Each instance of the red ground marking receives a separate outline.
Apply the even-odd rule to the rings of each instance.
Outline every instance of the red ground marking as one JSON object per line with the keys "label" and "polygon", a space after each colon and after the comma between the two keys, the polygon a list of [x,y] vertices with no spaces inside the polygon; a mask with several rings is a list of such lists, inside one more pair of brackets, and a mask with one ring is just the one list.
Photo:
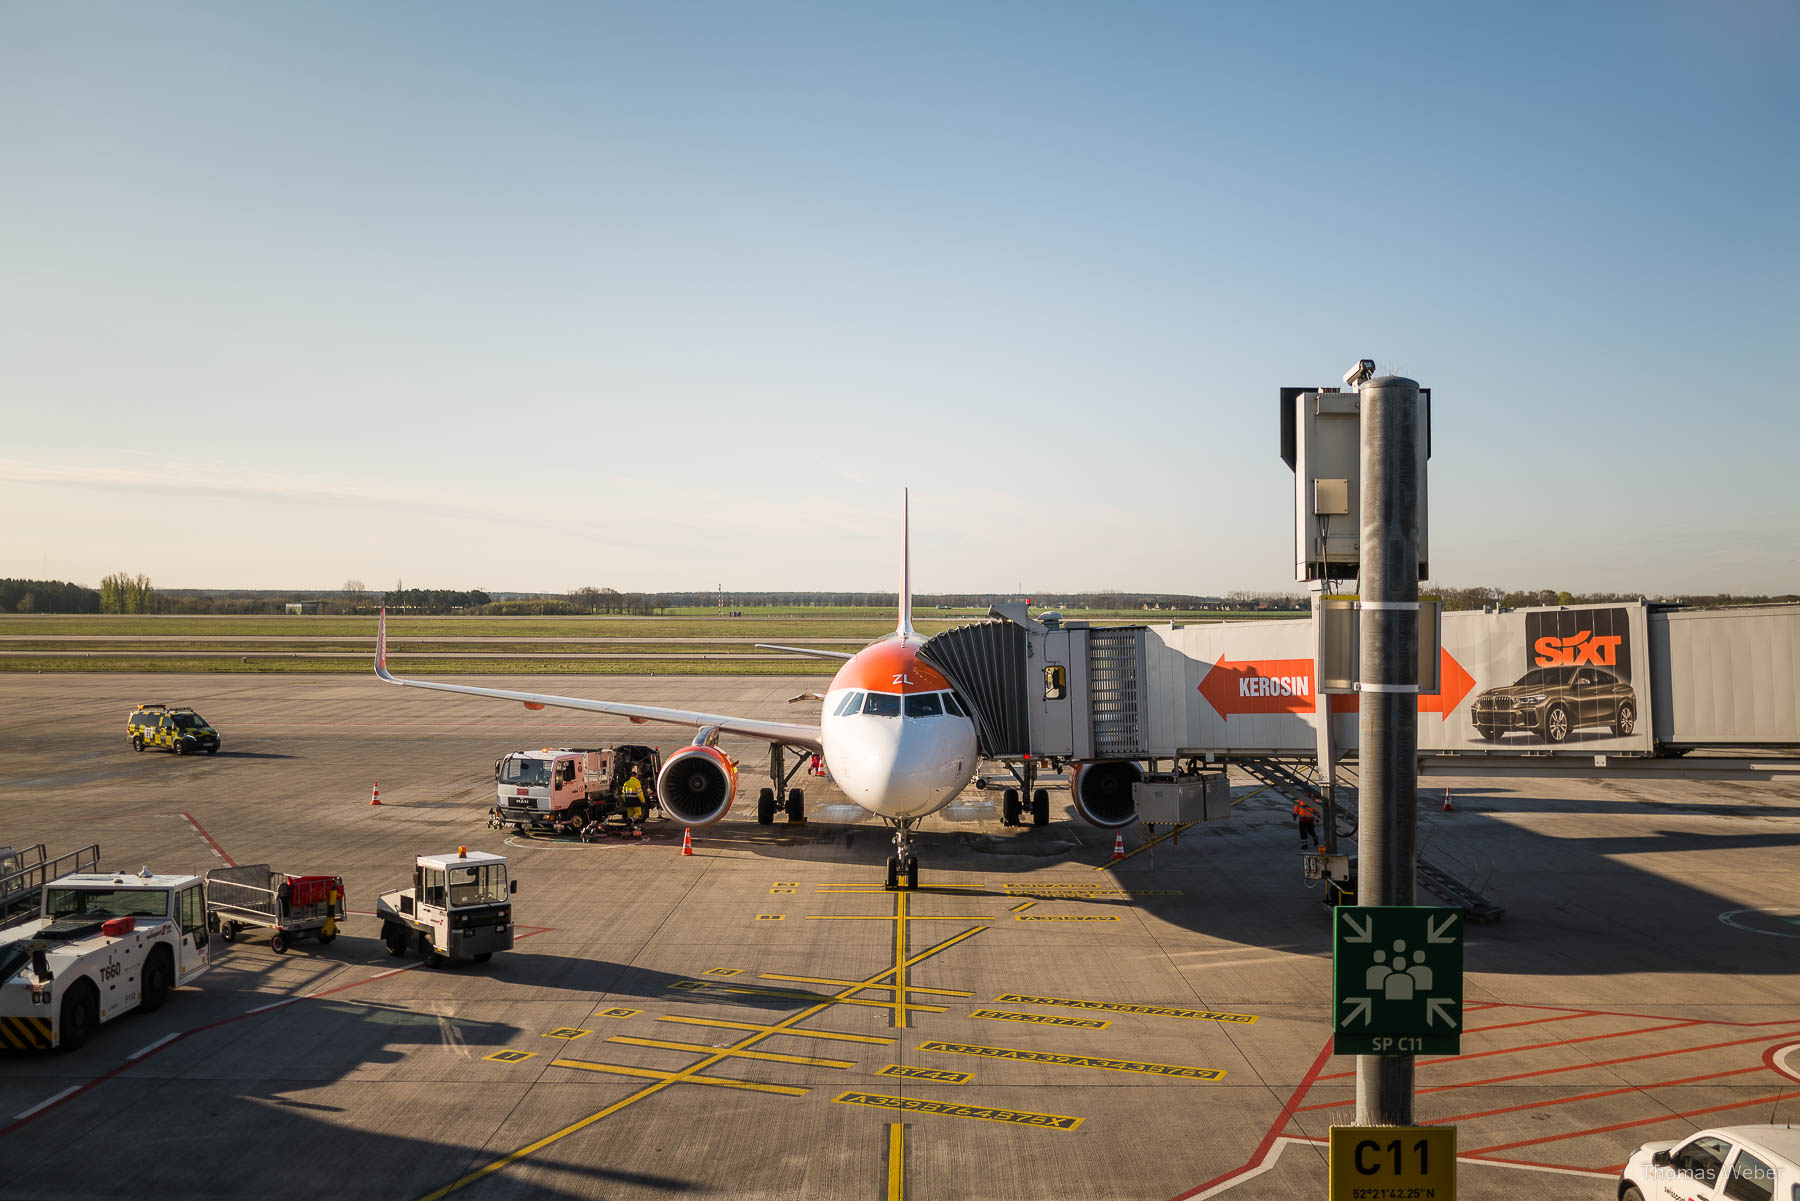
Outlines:
{"label": "red ground marking", "polygon": [[[1577,1038],[1511,1047],[1438,1058],[1417,1060],[1415,1065],[1421,1067],[1439,1064],[1460,1062],[1478,1058],[1565,1046],[1699,1025],[1710,1024],[1703,1020],[1684,1020],[1657,1026],[1581,1037]],[[1355,1073],[1351,1071],[1322,1076],[1321,1081],[1353,1077]]]}
{"label": "red ground marking", "polygon": [[[179,1032],[164,1042],[153,1044],[149,1050],[127,1059],[54,1102],[0,1127],[0,1139],[90,1091],[96,1087],[195,1035],[296,1003],[360,987],[423,966],[419,963],[384,972],[340,986],[278,1001]],[[529,937],[554,929],[550,927],[535,927],[517,938]]]}
{"label": "red ground marking", "polygon": [[1795,1077],[1792,1072],[1777,1063],[1776,1058],[1776,1053],[1792,1046],[1792,1044],[1778,1042],[1766,1049],[1762,1059],[1764,1065],[1777,1074],[1789,1079],[1800,1080],[1800,1077]]}
{"label": "red ground marking", "polygon": [[1251,1156],[1243,1165],[1199,1185],[1170,1200],[1183,1201],[1260,1165],[1277,1140],[1283,1127],[1290,1121],[1297,1102],[1309,1091],[1332,1052],[1333,1040],[1328,1038],[1311,1067],[1299,1083]]}
{"label": "red ground marking", "polygon": [[1543,1101],[1527,1103],[1489,1110],[1473,1112],[1439,1119],[1439,1124],[1450,1124],[1503,1114],[1543,1108],[1620,1095],[1648,1091],[1652,1089],[1682,1085],[1765,1070],[1762,1064],[1639,1085],[1628,1085],[1596,1092]]}
{"label": "red ground marking", "polygon": [[1676,1113],[1668,1113],[1623,1123],[1524,1140],[1461,1152],[1459,1157],[1466,1158],[1482,1156],[1489,1152],[1605,1133],[1636,1127],[1770,1103],[1800,1097],[1800,1091],[1791,1091],[1763,1097]]}
{"label": "red ground marking", "polygon": [[1465,1027],[1463,1034],[1481,1033],[1516,1027],[1579,1019],[1593,1015],[1583,1012],[1572,1012],[1561,1015],[1499,1024],[1481,1027]]}
{"label": "red ground marking", "polygon": [[[1452,1084],[1416,1089],[1417,1095],[1502,1083],[1566,1072],[1701,1052],[1763,1041],[1771,1035],[1760,1034],[1741,1039],[1669,1049],[1616,1058],[1534,1070]],[[1320,1103],[1302,1107],[1295,1112],[1329,1109],[1352,1104],[1350,1100]],[[1800,1036],[1800,1029],[1772,1036],[1778,1040]],[[1770,1063],[1774,1052],[1782,1043],[1766,1052],[1765,1063]],[[1741,1026],[1745,1023],[1711,1023]]]}
{"label": "red ground marking", "polygon": [[184,811],[180,814],[196,832],[200,835],[228,866],[234,867],[238,865],[196,820],[188,813]]}

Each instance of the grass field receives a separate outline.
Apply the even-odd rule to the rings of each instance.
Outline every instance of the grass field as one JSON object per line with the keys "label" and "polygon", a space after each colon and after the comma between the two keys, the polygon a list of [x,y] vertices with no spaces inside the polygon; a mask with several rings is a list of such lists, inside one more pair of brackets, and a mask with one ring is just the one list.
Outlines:
{"label": "grass field", "polygon": [[[752,644],[762,641],[850,652],[893,631],[893,615],[879,609],[747,610],[745,617],[721,619],[714,614],[646,617],[389,617],[388,632],[396,667],[411,674],[635,674],[832,675],[835,662],[797,657],[772,658]],[[377,624],[372,616],[0,615],[0,672],[282,672],[344,673],[370,670]],[[1161,612],[1066,613],[1099,624],[1178,620],[1220,620],[1222,615]],[[943,614],[931,609],[915,614],[919,632],[929,635],[980,619],[972,611]],[[1245,618],[1291,616],[1287,614],[1233,614]]]}

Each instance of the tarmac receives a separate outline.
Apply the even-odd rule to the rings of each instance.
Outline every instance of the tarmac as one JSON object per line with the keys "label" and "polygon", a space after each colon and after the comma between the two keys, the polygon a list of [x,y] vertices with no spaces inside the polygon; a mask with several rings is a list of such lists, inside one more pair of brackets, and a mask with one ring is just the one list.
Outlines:
{"label": "tarmac", "polygon": [[[1231,818],[1150,846],[1128,829],[1129,859],[1111,862],[1112,833],[1083,825],[1057,791],[1048,828],[1003,829],[995,793],[968,792],[927,825],[916,894],[881,889],[887,834],[820,779],[806,779],[808,821],[759,827],[752,816],[767,751],[742,743],[738,806],[680,856],[681,827],[665,822],[641,843],[539,841],[485,828],[495,758],[522,747],[686,741],[678,730],[400,689],[344,676],[0,675],[0,843],[44,843],[53,855],[98,842],[106,867],[199,872],[231,862],[344,875],[353,916],[331,946],[214,940],[215,968],[154,1014],[125,1014],[73,1054],[0,1052],[0,1197],[665,1198],[929,1198],[962,1201],[1323,1197],[1329,1126],[1353,1120],[1353,1060],[1331,1054],[1331,914],[1302,873],[1288,805],[1242,780]],[[1418,1059],[1418,1120],[1457,1125],[1461,1198],[1614,1198],[1618,1167],[1638,1144],[1716,1125],[1800,1119],[1800,763],[1775,758],[1747,771],[1696,758],[1689,777],[1430,779],[1422,785],[1425,854],[1478,880],[1506,917],[1466,929],[1462,1054]],[[413,856],[462,846],[508,854],[517,883],[518,946],[485,964],[434,969],[386,954],[371,913],[376,892],[407,883]],[[530,688],[792,720],[816,715],[816,703],[788,704],[816,678],[582,677],[529,681]],[[191,703],[223,733],[218,757],[131,752],[124,731],[133,702]]]}

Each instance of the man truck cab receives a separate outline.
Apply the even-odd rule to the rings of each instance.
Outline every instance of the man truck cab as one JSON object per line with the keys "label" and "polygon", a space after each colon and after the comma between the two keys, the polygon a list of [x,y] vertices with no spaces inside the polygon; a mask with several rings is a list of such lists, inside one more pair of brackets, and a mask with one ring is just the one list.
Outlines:
{"label": "man truck cab", "polygon": [[507,857],[459,847],[454,854],[418,856],[412,887],[382,894],[377,900],[377,915],[383,919],[383,939],[391,955],[402,956],[415,945],[429,967],[455,960],[486,962],[494,953],[514,946],[511,897],[517,883],[509,881]]}

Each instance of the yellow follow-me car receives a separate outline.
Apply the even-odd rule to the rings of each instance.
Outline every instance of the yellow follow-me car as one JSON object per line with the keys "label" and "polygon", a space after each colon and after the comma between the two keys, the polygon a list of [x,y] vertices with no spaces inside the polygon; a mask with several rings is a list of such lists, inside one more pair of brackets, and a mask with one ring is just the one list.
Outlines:
{"label": "yellow follow-me car", "polygon": [[220,735],[196,712],[190,708],[157,703],[144,703],[137,706],[128,716],[127,737],[133,749],[141,752],[147,747],[159,747],[170,750],[179,755],[202,751],[215,755],[221,744]]}

